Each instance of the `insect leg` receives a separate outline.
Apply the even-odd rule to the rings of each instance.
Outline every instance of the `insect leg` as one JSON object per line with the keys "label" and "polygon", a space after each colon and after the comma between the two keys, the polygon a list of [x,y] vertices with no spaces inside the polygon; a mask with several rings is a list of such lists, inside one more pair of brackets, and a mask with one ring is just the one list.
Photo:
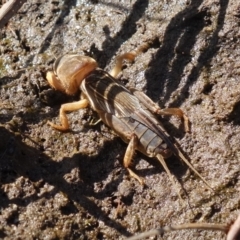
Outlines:
{"label": "insect leg", "polygon": [[65,104],[61,105],[59,116],[60,118],[61,125],[58,125],[53,123],[49,121],[47,123],[53,127],[54,128],[60,131],[65,131],[69,129],[69,125],[68,120],[66,113],[68,111],[76,111],[82,108],[86,108],[87,107],[89,103],[87,99],[81,99],[81,100],[76,102],[70,103]]}
{"label": "insect leg", "polygon": [[65,92],[65,90],[60,81],[58,80],[60,79],[57,79],[54,73],[49,71],[50,72],[47,72],[46,78],[50,86],[56,90],[62,91]]}
{"label": "insect leg", "polygon": [[136,135],[134,134],[133,134],[126,150],[123,161],[124,166],[128,171],[131,177],[134,177],[136,179],[143,185],[144,183],[143,179],[137,175],[134,171],[130,169],[130,166],[132,162],[137,144],[138,140]]}
{"label": "insect leg", "polygon": [[173,176],[170,171],[166,164],[166,163],[162,155],[161,154],[157,154],[156,158],[157,156],[157,158],[160,162],[167,173],[172,183],[175,188],[178,195],[181,200],[183,201],[182,197],[181,197],[179,189],[176,184],[174,180]]}
{"label": "insect leg", "polygon": [[[152,101],[149,97],[142,92],[135,89],[130,89],[130,90],[140,101],[147,109],[153,113],[163,115],[176,115],[184,119],[184,126],[186,131],[189,131],[189,123],[188,118],[181,109],[176,108],[172,108],[160,109],[158,105]],[[184,156],[175,143],[174,145],[174,149],[175,155],[179,157],[191,168],[193,172],[195,172],[209,188],[210,189],[212,189],[210,185],[201,175],[190,163]]]}
{"label": "insect leg", "polygon": [[181,109],[177,108],[170,108],[162,109],[155,103],[146,95],[142,92],[135,89],[130,89],[131,91],[140,101],[148,110],[155,114],[164,115],[176,115],[183,119],[184,123],[184,127],[186,132],[189,132],[189,122],[188,118]]}
{"label": "insect leg", "polygon": [[128,146],[125,153],[123,161],[124,167],[128,170],[129,174],[140,182],[140,184],[144,184],[144,182],[142,178],[141,178],[132,170],[130,168],[131,163],[134,156],[135,150],[137,147],[138,141],[137,137],[125,123],[119,118],[114,115],[102,111],[98,111],[98,113],[103,122],[116,132],[122,139],[124,141],[128,143]]}
{"label": "insect leg", "polygon": [[164,115],[176,115],[182,119],[183,119],[184,124],[184,128],[186,132],[189,132],[189,120],[188,118],[181,109],[177,108],[169,108],[161,109],[159,108],[157,112],[157,114]]}
{"label": "insect leg", "polygon": [[125,53],[116,57],[116,63],[114,67],[110,72],[110,75],[116,78],[119,73],[120,73],[122,69],[124,59],[125,60],[127,60],[131,62],[134,61],[135,57],[141,53],[147,50],[150,46],[149,44],[145,43],[139,47],[135,50],[130,52]]}

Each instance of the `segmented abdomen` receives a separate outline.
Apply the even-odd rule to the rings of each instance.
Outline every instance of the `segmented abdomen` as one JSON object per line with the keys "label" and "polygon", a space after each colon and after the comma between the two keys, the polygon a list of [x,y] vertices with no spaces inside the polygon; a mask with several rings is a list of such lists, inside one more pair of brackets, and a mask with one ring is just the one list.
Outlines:
{"label": "segmented abdomen", "polygon": [[[81,89],[89,99],[90,104],[95,111],[108,113],[117,118],[122,122],[122,126],[126,131],[136,135],[138,139],[138,143],[137,150],[151,157],[155,156],[159,153],[167,158],[170,154],[169,146],[171,146],[171,142],[169,140],[169,136],[152,113],[142,106],[138,98],[135,96],[119,82],[104,71],[100,69],[97,69],[87,77],[81,85]],[[118,131],[118,126],[112,126],[121,137],[126,141],[126,134]]]}
{"label": "segmented abdomen", "polygon": [[141,122],[136,113],[135,113],[130,116],[132,117],[121,118],[121,119],[131,130],[137,137],[138,139],[138,145],[137,149],[144,154],[148,155],[149,157],[153,157],[160,153],[161,154],[165,157],[167,157],[171,154],[169,149],[167,145],[161,137],[150,128],[146,125]]}

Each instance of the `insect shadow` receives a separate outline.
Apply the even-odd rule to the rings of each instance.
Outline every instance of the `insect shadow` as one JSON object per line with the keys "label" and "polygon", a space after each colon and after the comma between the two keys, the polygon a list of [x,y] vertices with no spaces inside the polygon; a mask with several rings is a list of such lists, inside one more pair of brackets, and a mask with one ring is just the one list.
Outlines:
{"label": "insect shadow", "polygon": [[[188,6],[173,17],[167,27],[164,36],[161,46],[150,63],[148,68],[145,73],[146,81],[147,82],[146,91],[147,95],[151,97],[154,101],[158,101],[160,95],[164,105],[164,103],[169,100],[170,96],[178,87],[182,77],[186,65],[191,62],[193,57],[191,53],[196,43],[199,33],[207,26],[211,26],[211,13],[207,6],[199,11],[199,7],[203,1],[201,0],[196,1],[192,1]],[[206,47],[201,52],[197,60],[197,64],[194,65],[191,70],[184,85],[178,93],[177,97],[172,101],[168,107],[180,105],[188,95],[188,91],[190,87],[198,78],[202,69],[206,66],[208,66],[211,60],[218,51],[218,34],[223,26],[227,7],[229,1],[222,0],[218,1],[220,6],[217,19],[216,29],[208,37]]]}
{"label": "insect shadow", "polygon": [[[95,44],[90,45],[90,49],[91,57],[92,57],[97,60],[98,63],[101,68],[103,68],[109,64],[112,58],[116,53],[123,43],[130,39],[136,32],[137,30],[137,21],[142,18],[148,6],[149,2],[148,0],[137,0],[133,5],[130,13],[126,18],[126,19],[122,24],[121,29],[116,33],[114,37],[111,37],[109,27],[106,25],[103,30],[105,34],[106,38],[104,42],[103,40],[102,46],[102,50],[98,50],[95,46]],[[106,3],[99,3],[102,4],[108,4]]]}

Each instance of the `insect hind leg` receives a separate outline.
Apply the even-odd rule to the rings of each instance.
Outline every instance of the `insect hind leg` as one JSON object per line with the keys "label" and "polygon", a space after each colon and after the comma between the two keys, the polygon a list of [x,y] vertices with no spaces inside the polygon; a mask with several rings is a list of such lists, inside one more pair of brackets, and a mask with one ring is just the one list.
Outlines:
{"label": "insect hind leg", "polygon": [[180,191],[175,182],[173,176],[170,171],[166,164],[166,163],[162,155],[161,154],[157,154],[156,158],[157,156],[157,158],[160,162],[167,173],[167,174],[169,177],[172,183],[175,188],[176,191],[178,195],[180,200],[183,202],[183,200],[180,194]]}
{"label": "insect hind leg", "polygon": [[137,142],[138,140],[136,135],[134,134],[133,134],[126,150],[123,161],[124,166],[128,171],[131,177],[133,177],[139,181],[142,186],[144,184],[144,180],[140,177],[131,169],[130,170],[131,163],[132,165],[132,160],[134,156],[136,147],[137,146]]}
{"label": "insect hind leg", "polygon": [[175,115],[183,119],[184,124],[184,128],[186,132],[189,132],[189,120],[188,118],[182,110],[178,108],[168,108],[162,109],[155,103],[146,95],[142,92],[132,88],[131,91],[140,101],[148,110],[155,114],[162,115]]}

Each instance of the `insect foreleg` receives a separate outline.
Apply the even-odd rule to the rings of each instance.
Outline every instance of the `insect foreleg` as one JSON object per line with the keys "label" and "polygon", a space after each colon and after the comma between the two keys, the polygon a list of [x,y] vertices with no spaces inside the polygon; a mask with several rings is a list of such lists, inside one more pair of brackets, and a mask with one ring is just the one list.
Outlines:
{"label": "insect foreleg", "polygon": [[131,91],[139,100],[148,110],[155,114],[164,115],[176,115],[184,120],[184,127],[186,132],[190,131],[189,130],[189,122],[188,118],[181,109],[177,108],[170,108],[162,109],[155,103],[146,95],[142,92],[135,89],[130,89]]}
{"label": "insect foreleg", "polygon": [[47,72],[46,78],[51,87],[55,89],[56,90],[58,90],[64,92],[65,90],[62,84],[59,80],[54,73],[49,71],[50,72]]}
{"label": "insect foreleg", "polygon": [[70,103],[65,104],[61,105],[59,116],[60,118],[61,125],[58,125],[53,123],[49,121],[47,123],[53,127],[54,128],[61,131],[67,131],[69,129],[69,125],[68,120],[66,113],[68,111],[76,111],[82,108],[86,108],[89,104],[88,100],[87,99],[83,99],[81,100],[76,102]]}

